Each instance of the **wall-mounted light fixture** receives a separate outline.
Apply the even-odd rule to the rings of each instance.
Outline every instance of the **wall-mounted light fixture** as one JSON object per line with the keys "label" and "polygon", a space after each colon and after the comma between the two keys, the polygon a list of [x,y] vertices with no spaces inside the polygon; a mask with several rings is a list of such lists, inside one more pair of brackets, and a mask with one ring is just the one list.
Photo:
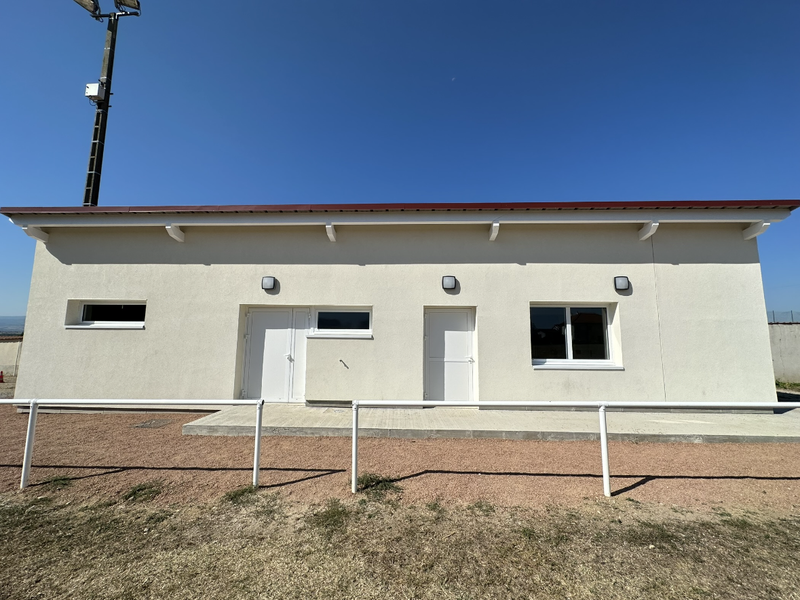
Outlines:
{"label": "wall-mounted light fixture", "polygon": [[630,283],[628,277],[624,276],[614,276],[614,287],[616,291],[625,291],[630,289]]}
{"label": "wall-mounted light fixture", "polygon": [[263,276],[262,279],[262,290],[274,290],[276,283],[276,278],[273,276]]}
{"label": "wall-mounted light fixture", "polygon": [[455,276],[442,276],[442,288],[445,290],[452,290],[456,289],[457,281]]}

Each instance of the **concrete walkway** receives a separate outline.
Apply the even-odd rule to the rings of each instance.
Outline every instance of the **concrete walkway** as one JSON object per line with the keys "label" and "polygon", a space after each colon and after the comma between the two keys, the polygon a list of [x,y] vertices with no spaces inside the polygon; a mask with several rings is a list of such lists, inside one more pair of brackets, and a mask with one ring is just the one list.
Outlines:
{"label": "concrete walkway", "polygon": [[[599,423],[597,411],[545,411],[485,410],[437,407],[429,409],[359,409],[359,436],[371,437],[420,438],[482,438],[556,440],[599,440]],[[800,442],[800,408],[777,414],[767,413],[655,412],[607,412],[609,439],[631,441],[692,442]],[[352,431],[352,410],[348,408],[330,408],[288,404],[266,404],[263,411],[262,436],[350,436]],[[183,433],[189,435],[212,435],[253,436],[255,432],[255,410],[251,405],[225,409],[184,425]]]}

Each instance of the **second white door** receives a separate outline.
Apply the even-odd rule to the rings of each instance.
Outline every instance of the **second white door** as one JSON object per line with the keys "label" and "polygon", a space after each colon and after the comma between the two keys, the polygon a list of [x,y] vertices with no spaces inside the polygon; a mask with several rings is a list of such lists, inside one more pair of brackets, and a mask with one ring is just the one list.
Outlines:
{"label": "second white door", "polygon": [[474,397],[474,356],[473,351],[474,339],[474,311],[470,309],[427,309],[425,313],[425,348],[426,353],[425,376],[425,399],[440,401],[472,401]]}

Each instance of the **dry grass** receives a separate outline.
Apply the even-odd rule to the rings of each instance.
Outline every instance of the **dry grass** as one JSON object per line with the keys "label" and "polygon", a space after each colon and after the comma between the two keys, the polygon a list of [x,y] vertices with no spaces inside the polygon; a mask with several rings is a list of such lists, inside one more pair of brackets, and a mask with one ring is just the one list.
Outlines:
{"label": "dry grass", "polygon": [[471,505],[431,502],[423,507],[370,499],[365,493],[351,502],[332,499],[320,507],[291,502],[278,495],[244,488],[213,503],[165,507],[152,504],[143,493],[135,503],[120,497],[84,507],[53,497],[13,493],[0,495],[0,598],[132,598],[304,598],[609,598],[797,598],[800,576],[795,564],[800,552],[800,514],[743,511],[720,505],[712,512],[616,499],[584,502],[580,507],[533,509],[495,507],[485,500]]}

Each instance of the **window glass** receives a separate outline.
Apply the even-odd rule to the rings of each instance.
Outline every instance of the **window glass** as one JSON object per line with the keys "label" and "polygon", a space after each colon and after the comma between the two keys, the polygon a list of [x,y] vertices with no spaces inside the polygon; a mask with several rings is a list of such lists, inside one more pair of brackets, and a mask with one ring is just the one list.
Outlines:
{"label": "window glass", "polygon": [[554,307],[530,307],[532,359],[567,359],[566,342],[566,309]]}
{"label": "window glass", "polygon": [[572,358],[578,360],[596,359],[603,360],[608,359],[606,339],[605,308],[571,308],[570,313],[572,340]]}
{"label": "window glass", "polygon": [[585,361],[590,360],[609,360],[607,311],[603,307],[550,307],[530,306],[532,359],[542,364],[549,360]]}
{"label": "window glass", "polygon": [[343,311],[339,312],[333,311],[319,311],[317,317],[317,330],[370,330],[370,316],[369,312],[355,312]]}
{"label": "window glass", "polygon": [[145,318],[146,305],[142,304],[121,305],[109,304],[87,304],[83,306],[83,321],[90,322],[143,322]]}

